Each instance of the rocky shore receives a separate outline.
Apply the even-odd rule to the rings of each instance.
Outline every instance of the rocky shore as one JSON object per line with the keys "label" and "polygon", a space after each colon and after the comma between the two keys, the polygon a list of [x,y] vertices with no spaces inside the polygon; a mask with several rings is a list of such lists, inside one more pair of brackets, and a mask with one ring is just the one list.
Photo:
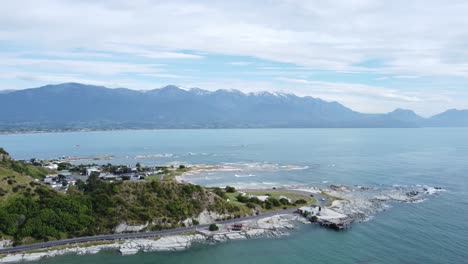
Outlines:
{"label": "rocky shore", "polygon": [[205,229],[189,234],[160,237],[149,239],[132,239],[106,242],[98,245],[91,245],[83,244],[71,245],[57,249],[51,249],[38,252],[30,252],[0,256],[0,263],[6,263],[36,261],[48,257],[52,257],[69,254],[83,255],[86,254],[95,254],[101,251],[109,250],[118,252],[123,255],[131,255],[140,252],[171,251],[185,250],[191,247],[193,243],[216,243],[233,240],[248,239],[266,237],[278,237],[287,235],[289,230],[294,229],[298,223],[311,223],[300,216],[291,214],[277,215],[260,219],[256,221],[249,221],[239,222],[237,230],[233,230],[232,225],[219,225],[219,230],[215,232],[211,232]]}
{"label": "rocky shore", "polygon": [[[189,234],[185,234],[145,239],[134,239],[110,241],[97,244],[79,244],[71,245],[57,249],[51,249],[38,252],[30,252],[0,256],[0,263],[6,263],[32,261],[36,261],[46,257],[51,257],[69,254],[83,255],[88,254],[95,254],[104,250],[116,251],[123,255],[131,255],[140,252],[171,251],[185,250],[191,247],[193,243],[217,243],[225,241],[266,237],[279,237],[288,235],[288,230],[294,229],[298,223],[311,223],[310,221],[298,214],[284,214],[264,218],[254,221],[240,221],[234,225],[218,225],[219,230],[214,232],[203,229],[197,230]],[[416,186],[405,187],[401,186],[376,187],[372,188],[357,186],[331,185],[327,188],[295,188],[291,190],[313,194],[326,194],[332,202],[330,206],[324,207],[318,216],[319,220],[332,221],[336,220],[365,221],[371,218],[376,212],[384,210],[388,207],[390,202],[422,202],[429,196],[445,191],[438,187]],[[199,218],[200,224],[213,222],[218,215],[203,211]],[[145,226],[129,226],[121,224],[116,232],[138,231]],[[6,242],[0,245],[9,246]]]}

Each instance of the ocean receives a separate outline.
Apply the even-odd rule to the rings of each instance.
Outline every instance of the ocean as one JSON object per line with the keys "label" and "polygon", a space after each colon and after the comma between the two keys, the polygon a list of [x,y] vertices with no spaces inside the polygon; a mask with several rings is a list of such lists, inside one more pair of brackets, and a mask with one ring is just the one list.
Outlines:
{"label": "ocean", "polygon": [[270,188],[283,185],[322,186],[333,184],[374,187],[423,185],[442,187],[445,191],[431,197],[421,203],[391,203],[385,211],[377,213],[368,221],[354,224],[351,229],[341,232],[324,229],[314,225],[301,225],[288,236],[276,239],[257,239],[222,243],[211,245],[200,244],[181,252],[168,252],[140,253],[136,255],[123,257],[113,252],[103,252],[95,255],[79,256],[71,255],[45,259],[34,263],[243,263],[463,263],[468,263],[468,128],[418,128],[414,129],[278,129],[158,130],[17,134],[0,134],[0,146],[6,149],[15,159],[54,158],[65,156],[88,157],[113,156],[108,160],[95,160],[90,162],[134,165],[137,161],[145,165],[170,164],[200,164],[222,166],[225,170],[195,174],[185,178],[195,183],[207,186],[221,186],[230,185],[260,188]]}

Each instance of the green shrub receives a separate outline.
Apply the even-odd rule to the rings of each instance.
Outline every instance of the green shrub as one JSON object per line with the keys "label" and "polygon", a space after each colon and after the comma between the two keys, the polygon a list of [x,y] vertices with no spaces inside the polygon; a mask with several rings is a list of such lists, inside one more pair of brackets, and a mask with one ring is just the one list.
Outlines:
{"label": "green shrub", "polygon": [[252,209],[256,208],[256,205],[253,203],[250,202],[246,203],[246,205],[247,207]]}
{"label": "green shrub", "polygon": [[295,203],[298,204],[306,204],[307,202],[307,201],[303,199],[299,199],[298,201],[297,199]]}
{"label": "green shrub", "polygon": [[225,190],[226,192],[231,193],[235,193],[236,191],[235,187],[227,186],[226,185]]}
{"label": "green shrub", "polygon": [[219,230],[219,227],[215,224],[211,224],[209,227],[209,231],[215,231]]}

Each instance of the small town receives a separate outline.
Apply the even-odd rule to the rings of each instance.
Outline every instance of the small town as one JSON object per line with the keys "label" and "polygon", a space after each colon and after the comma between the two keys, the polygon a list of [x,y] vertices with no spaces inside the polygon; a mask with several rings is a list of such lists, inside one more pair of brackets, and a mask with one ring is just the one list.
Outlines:
{"label": "small town", "polygon": [[22,162],[36,166],[41,166],[51,172],[41,180],[37,179],[35,181],[41,181],[46,184],[50,185],[54,189],[60,191],[67,191],[69,186],[75,185],[81,181],[84,182],[92,175],[96,175],[102,180],[111,182],[122,181],[142,181],[152,179],[162,180],[165,178],[173,177],[188,171],[190,169],[184,165],[152,166],[144,166],[137,162],[135,165],[114,165],[109,163],[100,165],[94,163],[90,164],[85,164],[75,165],[71,163],[65,157],[51,160],[43,160],[33,159]]}

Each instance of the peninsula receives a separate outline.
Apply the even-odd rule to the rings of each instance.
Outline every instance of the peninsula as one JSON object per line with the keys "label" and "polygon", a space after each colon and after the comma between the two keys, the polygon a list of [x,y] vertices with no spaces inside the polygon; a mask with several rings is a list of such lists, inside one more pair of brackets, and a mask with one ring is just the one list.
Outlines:
{"label": "peninsula", "polygon": [[147,167],[138,163],[134,166],[103,164],[75,165],[71,161],[83,161],[79,158],[62,158],[54,160],[39,160],[19,161],[12,159],[4,149],[0,150],[0,242],[0,263],[33,260],[48,256],[96,253],[103,249],[113,249],[125,254],[133,254],[139,251],[179,250],[190,247],[193,242],[213,242],[260,237],[275,237],[284,235],[298,223],[315,223],[337,229],[348,228],[353,221],[365,221],[371,214],[381,210],[387,201],[413,202],[443,190],[431,187],[378,189],[334,185],[324,188],[298,186],[278,187],[271,189],[237,189],[231,186],[221,187],[204,187],[190,183],[190,175],[208,170],[222,170],[231,168],[179,165]]}

